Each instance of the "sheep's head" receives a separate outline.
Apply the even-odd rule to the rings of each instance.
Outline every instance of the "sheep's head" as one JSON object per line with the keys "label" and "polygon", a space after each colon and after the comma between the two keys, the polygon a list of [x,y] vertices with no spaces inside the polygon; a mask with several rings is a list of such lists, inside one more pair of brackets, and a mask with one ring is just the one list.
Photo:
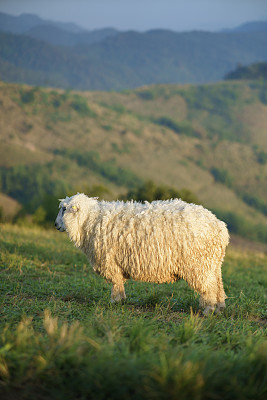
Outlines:
{"label": "sheep's head", "polygon": [[59,199],[60,202],[59,207],[60,209],[57,216],[55,222],[55,226],[58,231],[63,232],[66,230],[64,222],[64,216],[66,212],[69,213],[76,213],[78,210],[78,205],[72,203],[71,201],[74,196],[72,197],[68,197],[68,196],[64,199]]}
{"label": "sheep's head", "polygon": [[60,203],[59,206],[60,210],[55,221],[55,227],[61,232],[67,231],[70,235],[70,231],[78,232],[80,230],[80,226],[88,216],[92,206],[96,204],[97,198],[90,198],[82,193],[78,193],[71,197],[67,197],[64,199],[59,199]]}

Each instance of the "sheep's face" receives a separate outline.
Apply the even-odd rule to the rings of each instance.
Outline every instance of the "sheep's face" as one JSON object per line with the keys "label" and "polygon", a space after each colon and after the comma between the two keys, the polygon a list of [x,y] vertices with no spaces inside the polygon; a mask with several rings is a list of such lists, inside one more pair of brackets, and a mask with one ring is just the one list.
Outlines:
{"label": "sheep's face", "polygon": [[77,207],[70,204],[72,197],[67,197],[64,199],[59,199],[60,202],[59,207],[60,208],[59,212],[55,221],[55,225],[56,229],[62,232],[66,231],[64,220],[65,213],[72,212],[72,213],[77,211]]}
{"label": "sheep's face", "polygon": [[67,197],[64,199],[59,199],[60,202],[59,207],[60,209],[55,221],[55,225],[56,229],[62,232],[66,231],[66,228],[64,220],[65,219],[65,215],[70,213],[72,215],[76,214],[79,208],[79,206],[75,205],[75,203],[72,199],[77,196],[72,196],[73,197]]}
{"label": "sheep's face", "polygon": [[63,218],[67,208],[67,202],[61,201],[60,205],[60,209],[57,216],[55,221],[55,225],[56,229],[60,231],[60,232],[64,232],[66,229],[64,223],[64,218]]}
{"label": "sheep's face", "polygon": [[61,232],[67,231],[67,233],[70,238],[75,244],[78,248],[80,246],[82,235],[83,229],[83,225],[86,219],[89,221],[92,215],[95,215],[93,211],[97,206],[97,199],[88,197],[82,193],[78,193],[78,194],[71,197],[67,197],[60,201],[59,212],[55,222],[55,227]]}

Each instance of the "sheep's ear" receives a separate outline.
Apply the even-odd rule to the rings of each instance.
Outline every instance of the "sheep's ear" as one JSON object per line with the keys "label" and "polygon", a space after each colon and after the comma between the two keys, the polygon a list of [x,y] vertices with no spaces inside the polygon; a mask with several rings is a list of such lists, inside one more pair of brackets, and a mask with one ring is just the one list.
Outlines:
{"label": "sheep's ear", "polygon": [[69,209],[68,211],[74,213],[76,213],[79,209],[80,208],[76,205],[72,205]]}
{"label": "sheep's ear", "polygon": [[61,199],[57,199],[61,202],[65,200],[66,201],[68,201],[70,199],[67,195],[66,198]]}

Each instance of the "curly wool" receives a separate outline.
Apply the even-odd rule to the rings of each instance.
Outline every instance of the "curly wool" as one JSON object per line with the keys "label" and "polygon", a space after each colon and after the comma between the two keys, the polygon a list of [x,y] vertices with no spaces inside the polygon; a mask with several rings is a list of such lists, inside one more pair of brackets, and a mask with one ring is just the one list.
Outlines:
{"label": "curly wool", "polygon": [[123,285],[126,279],[158,283],[171,282],[183,279],[195,290],[201,295],[200,306],[206,306],[206,311],[225,307],[225,297],[221,274],[221,268],[229,238],[228,231],[225,224],[216,218],[211,212],[199,205],[189,204],[179,199],[163,201],[155,201],[151,203],[125,202],[118,201],[114,202],[98,201],[83,194],[78,194],[70,198],[67,198],[60,203],[60,207],[66,206],[66,211],[63,218],[65,228],[70,238],[87,256],[94,270],[113,284],[112,295],[112,300],[117,301],[126,298]]}

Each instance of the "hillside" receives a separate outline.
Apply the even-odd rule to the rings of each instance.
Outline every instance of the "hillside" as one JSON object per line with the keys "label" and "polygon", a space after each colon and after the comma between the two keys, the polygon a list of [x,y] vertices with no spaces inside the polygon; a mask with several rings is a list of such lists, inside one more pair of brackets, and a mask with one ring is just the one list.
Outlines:
{"label": "hillside", "polygon": [[[58,196],[77,191],[83,191],[110,199],[123,195],[150,178],[157,184],[181,189],[185,188],[194,193],[204,205],[217,211],[224,219],[233,224],[233,231],[250,230],[249,238],[259,229],[262,233],[255,234],[257,238],[264,238],[267,221],[267,136],[267,102],[263,95],[266,91],[266,84],[258,82],[225,82],[216,84],[194,86],[160,85],[145,87],[132,91],[108,93],[102,92],[73,92],[1,83],[0,89],[1,115],[0,181],[2,192],[19,201],[29,212],[34,212],[47,195]],[[253,225],[254,229],[247,227],[248,223]]]}

